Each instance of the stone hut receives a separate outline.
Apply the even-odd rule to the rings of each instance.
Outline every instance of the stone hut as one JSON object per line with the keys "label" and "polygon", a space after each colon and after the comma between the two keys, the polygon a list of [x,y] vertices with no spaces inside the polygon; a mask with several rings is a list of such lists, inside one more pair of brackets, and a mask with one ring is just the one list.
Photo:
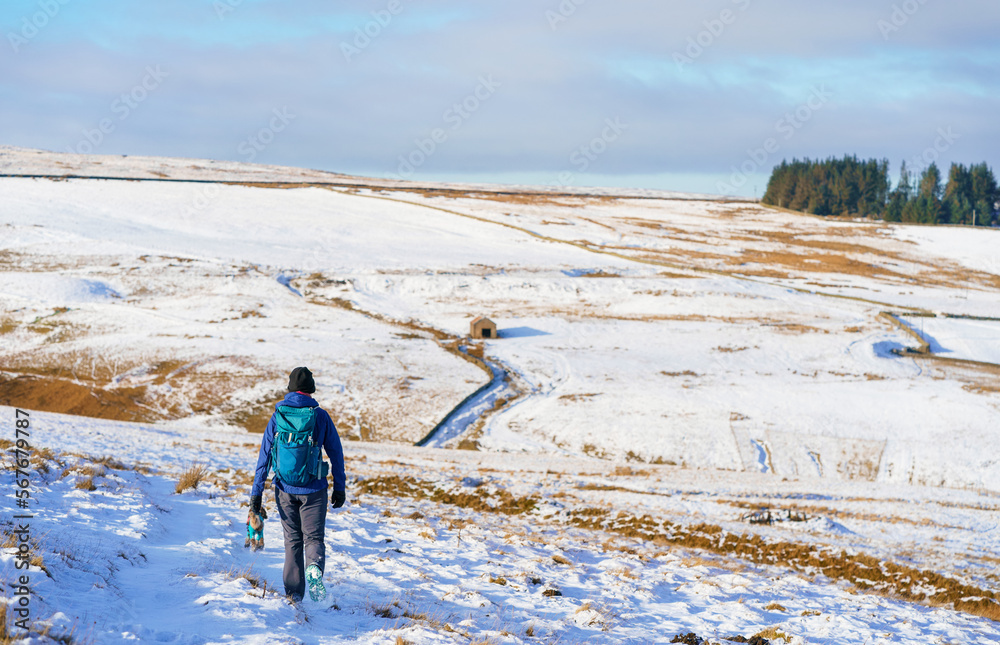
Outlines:
{"label": "stone hut", "polygon": [[470,323],[470,337],[474,339],[492,339],[498,337],[496,324],[484,316],[478,316]]}

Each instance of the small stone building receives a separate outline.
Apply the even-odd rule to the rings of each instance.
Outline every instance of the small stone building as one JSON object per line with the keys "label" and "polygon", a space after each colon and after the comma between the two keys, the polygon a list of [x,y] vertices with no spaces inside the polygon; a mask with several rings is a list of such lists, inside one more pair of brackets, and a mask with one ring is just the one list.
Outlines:
{"label": "small stone building", "polygon": [[490,339],[497,338],[497,328],[496,324],[484,316],[478,316],[470,323],[470,336],[474,339]]}

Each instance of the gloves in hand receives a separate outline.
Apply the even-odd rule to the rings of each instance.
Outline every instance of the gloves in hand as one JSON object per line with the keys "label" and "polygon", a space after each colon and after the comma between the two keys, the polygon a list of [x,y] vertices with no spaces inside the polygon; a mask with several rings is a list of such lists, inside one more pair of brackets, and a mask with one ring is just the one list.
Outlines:
{"label": "gloves in hand", "polygon": [[261,512],[262,496],[258,495],[250,497],[250,512],[256,514],[260,514]]}
{"label": "gloves in hand", "polygon": [[343,506],[346,500],[346,492],[343,490],[333,490],[331,496],[331,503],[334,508],[339,508]]}

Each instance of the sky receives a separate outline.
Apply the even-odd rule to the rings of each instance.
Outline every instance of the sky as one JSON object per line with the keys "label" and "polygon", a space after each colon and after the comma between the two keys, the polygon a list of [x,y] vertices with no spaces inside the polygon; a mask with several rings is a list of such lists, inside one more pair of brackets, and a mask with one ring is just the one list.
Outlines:
{"label": "sky", "polygon": [[849,0],[806,2],[787,0],[632,1],[592,0],[381,0],[361,1],[297,0],[4,0],[0,7],[0,144],[68,152],[206,158],[299,166],[351,174],[405,179],[652,188],[752,197],[763,194],[771,168],[784,159],[851,155],[889,159],[894,179],[903,160],[913,169],[984,161],[1000,171],[1000,4],[993,0]]}

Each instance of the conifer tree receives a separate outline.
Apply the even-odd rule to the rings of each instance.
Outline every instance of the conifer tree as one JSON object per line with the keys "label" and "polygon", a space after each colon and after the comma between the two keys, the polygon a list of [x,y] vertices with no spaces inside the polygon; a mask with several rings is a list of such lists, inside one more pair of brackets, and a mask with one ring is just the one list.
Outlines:
{"label": "conifer tree", "polygon": [[984,163],[967,167],[961,164],[951,164],[946,183],[942,184],[942,174],[937,165],[932,163],[917,178],[905,162],[901,164],[898,183],[893,190],[889,177],[889,162],[885,159],[859,160],[855,155],[814,161],[810,159],[783,161],[773,169],[762,203],[820,215],[873,216],[892,221],[932,224],[944,223],[971,224],[974,211],[976,225],[989,225],[1000,210],[1000,189],[991,169]]}
{"label": "conifer tree", "polygon": [[945,214],[944,221],[954,224],[971,224],[972,216],[972,209],[970,200],[973,198],[972,191],[971,175],[969,169],[963,165],[953,163],[949,171],[949,177],[944,189],[944,208]]}
{"label": "conifer tree", "polygon": [[918,196],[939,199],[941,192],[941,175],[940,171],[935,163],[931,163],[925,170],[922,175],[918,187]]}
{"label": "conifer tree", "polygon": [[971,193],[968,200],[973,204],[977,214],[976,225],[990,225],[996,213],[997,206],[1000,201],[1000,191],[992,171],[985,162],[971,166],[970,174]]}

